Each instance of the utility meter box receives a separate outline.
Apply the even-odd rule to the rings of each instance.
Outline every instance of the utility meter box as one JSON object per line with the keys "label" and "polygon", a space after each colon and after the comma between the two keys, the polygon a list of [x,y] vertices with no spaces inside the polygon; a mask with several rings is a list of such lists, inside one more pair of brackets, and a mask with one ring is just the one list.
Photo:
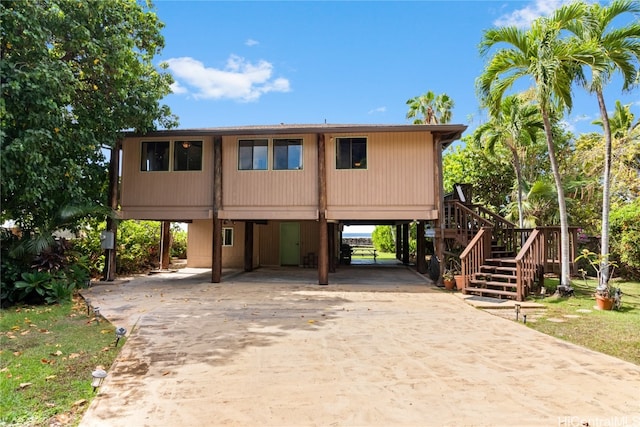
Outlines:
{"label": "utility meter box", "polygon": [[101,248],[106,250],[110,250],[114,249],[115,244],[114,233],[110,231],[102,231],[100,235],[101,247]]}

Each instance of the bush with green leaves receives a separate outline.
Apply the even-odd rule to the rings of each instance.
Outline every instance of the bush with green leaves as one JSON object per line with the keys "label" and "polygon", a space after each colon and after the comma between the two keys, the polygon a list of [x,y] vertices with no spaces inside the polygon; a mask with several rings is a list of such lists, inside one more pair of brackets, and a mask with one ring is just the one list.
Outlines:
{"label": "bush with green leaves", "polygon": [[377,251],[382,252],[395,252],[395,238],[394,233],[391,226],[376,226],[373,231],[372,236],[372,242]]}
{"label": "bush with green leaves", "polygon": [[640,197],[625,206],[612,210],[610,216],[610,224],[611,242],[610,246],[612,258],[617,260],[619,267],[618,271],[621,276],[630,279],[636,279],[640,278]]}
{"label": "bush with green leaves", "polygon": [[172,238],[171,242],[171,257],[182,259],[187,259],[187,231],[181,228],[178,224],[174,224],[171,229]]}
{"label": "bush with green leaves", "polygon": [[6,306],[22,302],[37,304],[45,303],[49,304],[69,302],[76,289],[87,286],[89,278],[89,271],[87,267],[86,258],[74,250],[72,242],[59,238],[54,240],[35,255],[20,250],[30,238],[26,237],[21,241],[17,236],[13,237],[3,234],[2,275],[2,305]]}

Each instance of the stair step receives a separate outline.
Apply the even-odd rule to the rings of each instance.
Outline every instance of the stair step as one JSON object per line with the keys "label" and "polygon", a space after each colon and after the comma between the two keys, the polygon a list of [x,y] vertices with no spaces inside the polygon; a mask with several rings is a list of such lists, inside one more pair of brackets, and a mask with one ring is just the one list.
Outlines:
{"label": "stair step", "polygon": [[515,299],[517,298],[517,293],[515,292],[493,289],[477,288],[467,287],[464,289],[465,293],[475,293],[495,295],[509,297]]}
{"label": "stair step", "polygon": [[509,274],[489,273],[481,272],[479,273],[475,273],[474,278],[475,279],[479,281],[485,281],[493,279],[502,279],[510,281],[513,280],[515,284],[515,282],[517,278],[515,274]]}
{"label": "stair step", "polygon": [[516,274],[516,270],[518,270],[514,267],[506,267],[496,266],[482,265],[480,268],[480,273],[485,274],[501,274],[498,272],[506,273],[506,274],[515,276]]}
{"label": "stair step", "polygon": [[513,252],[509,251],[498,251],[492,250],[492,255],[493,259],[497,259],[496,258],[500,259],[509,258],[513,258]]}
{"label": "stair step", "polygon": [[486,265],[487,264],[496,264],[500,265],[507,264],[514,265],[515,267],[516,263],[515,258],[509,257],[502,258],[498,257],[499,258],[489,258],[485,260]]}
{"label": "stair step", "polygon": [[468,287],[473,288],[486,289],[490,289],[499,288],[497,289],[515,288],[517,284],[514,282],[507,282],[491,281],[479,280],[471,279]]}

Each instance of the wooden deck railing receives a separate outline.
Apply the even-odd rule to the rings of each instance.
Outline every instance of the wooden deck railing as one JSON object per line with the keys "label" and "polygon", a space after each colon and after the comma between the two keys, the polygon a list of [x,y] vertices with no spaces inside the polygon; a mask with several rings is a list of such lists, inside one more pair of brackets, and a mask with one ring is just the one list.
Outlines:
{"label": "wooden deck railing", "polygon": [[491,255],[491,241],[492,227],[482,227],[463,251],[460,256],[461,266],[461,272],[464,278],[464,285],[462,290],[468,286],[469,281],[473,274],[479,272],[480,268]]}
{"label": "wooden deck railing", "polygon": [[456,240],[465,247],[469,243],[482,227],[493,227],[493,223],[488,219],[483,217],[466,205],[458,201],[445,201],[445,207],[444,224],[447,231],[456,235]]}

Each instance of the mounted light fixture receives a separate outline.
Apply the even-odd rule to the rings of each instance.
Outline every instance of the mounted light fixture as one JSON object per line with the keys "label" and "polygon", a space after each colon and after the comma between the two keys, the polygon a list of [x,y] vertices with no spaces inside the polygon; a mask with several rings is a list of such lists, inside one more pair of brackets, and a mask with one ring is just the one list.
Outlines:
{"label": "mounted light fixture", "polygon": [[186,141],[182,142],[182,147],[185,149],[187,149],[191,147],[191,143]]}

